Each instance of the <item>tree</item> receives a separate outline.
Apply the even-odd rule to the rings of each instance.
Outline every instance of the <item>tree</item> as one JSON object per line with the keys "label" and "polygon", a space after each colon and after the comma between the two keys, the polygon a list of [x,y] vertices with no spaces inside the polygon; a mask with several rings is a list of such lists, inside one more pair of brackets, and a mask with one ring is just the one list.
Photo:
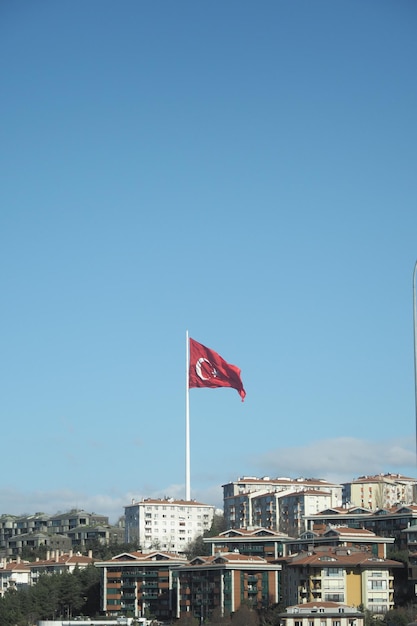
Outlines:
{"label": "tree", "polygon": [[257,612],[245,603],[242,603],[238,610],[232,615],[231,624],[233,626],[259,626],[259,618]]}
{"label": "tree", "polygon": [[36,584],[36,585],[30,588],[32,609],[38,620],[39,619],[54,619],[58,612],[59,606],[57,580],[57,575],[52,575],[42,574]]}
{"label": "tree", "polygon": [[404,608],[402,607],[390,610],[385,613],[382,622],[385,626],[408,626],[406,625],[414,621],[415,617],[415,608],[412,606]]}
{"label": "tree", "polygon": [[79,578],[75,575],[66,572],[59,575],[60,579],[58,585],[59,603],[61,615],[67,618],[71,618],[74,612],[78,612],[83,604],[83,592]]}
{"label": "tree", "polygon": [[285,607],[283,603],[279,603],[270,606],[270,607],[260,610],[259,613],[260,622],[261,626],[273,626],[277,625],[280,621],[280,614],[284,611]]}
{"label": "tree", "polygon": [[180,618],[175,622],[176,626],[199,626],[199,620],[196,618],[190,613]]}
{"label": "tree", "polygon": [[211,626],[229,626],[231,623],[231,619],[229,614],[225,615],[222,614],[222,611],[220,607],[216,607],[212,612],[208,621]]}
{"label": "tree", "polygon": [[197,556],[208,556],[210,553],[210,548],[208,544],[204,542],[203,538],[217,536],[225,530],[225,523],[224,516],[219,514],[215,514],[210,529],[204,532],[203,535],[196,536],[187,546],[185,552],[187,559],[190,560]]}
{"label": "tree", "polygon": [[210,530],[206,531],[204,536],[209,537],[217,536],[226,530],[226,525],[224,515],[222,514],[215,513],[212,522]]}

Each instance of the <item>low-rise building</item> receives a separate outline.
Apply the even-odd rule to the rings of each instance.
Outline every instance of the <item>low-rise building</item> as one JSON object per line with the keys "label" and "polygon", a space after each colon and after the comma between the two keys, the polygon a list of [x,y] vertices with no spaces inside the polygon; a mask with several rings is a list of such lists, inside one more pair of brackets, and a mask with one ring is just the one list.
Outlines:
{"label": "low-rise building", "polygon": [[73,573],[75,568],[82,569],[94,563],[91,551],[88,556],[84,556],[79,553],[74,554],[71,550],[68,554],[57,550],[47,554],[46,559],[38,559],[32,562],[21,560],[19,556],[14,560],[3,558],[0,562],[0,598],[7,591],[12,589],[18,590],[24,587],[35,585],[38,581],[40,576],[44,574],[52,574]]}
{"label": "low-rise building", "polygon": [[67,551],[71,549],[71,541],[69,537],[58,534],[46,532],[33,532],[35,533],[30,533],[14,535],[6,541],[6,546],[4,552],[5,556],[10,557],[15,557],[22,554],[25,549],[35,550],[41,547],[45,547],[49,550],[58,550]]}
{"label": "low-rise building", "polygon": [[107,516],[99,515],[78,509],[72,509],[71,511],[50,516],[44,513],[36,513],[32,515],[18,516],[4,515],[0,516],[0,555],[8,557],[21,555],[25,548],[34,549],[43,546],[50,550],[56,550],[67,551],[71,549],[88,548],[88,541],[97,541],[102,544],[121,543],[124,539],[124,530],[119,526],[111,526]]}
{"label": "low-rise building", "polygon": [[305,516],[307,530],[318,531],[330,526],[337,527],[344,526],[352,528],[361,528],[369,530],[381,537],[394,538],[394,546],[397,551],[407,550],[411,552],[415,551],[416,535],[410,530],[417,527],[417,505],[404,505],[372,511],[360,507],[344,508],[340,507],[328,509],[313,515]]}
{"label": "low-rise building", "polygon": [[210,546],[211,554],[214,555],[218,553],[231,552],[238,552],[247,556],[259,556],[269,561],[274,560],[286,554],[285,546],[289,538],[287,535],[263,528],[252,528],[250,529],[230,529],[225,531],[214,537],[206,537],[202,540]]}
{"label": "low-rise building", "polygon": [[314,531],[310,530],[303,533],[296,539],[289,538],[285,543],[286,553],[288,555],[300,552],[312,551],[316,548],[323,546],[346,548],[357,550],[367,551],[374,556],[385,558],[387,555],[387,547],[392,546],[395,540],[390,537],[381,537],[369,530],[361,528],[339,527],[330,526],[325,528]]}
{"label": "low-rise building", "polygon": [[37,583],[41,575],[46,574],[52,575],[53,574],[73,573],[75,569],[83,569],[95,563],[91,550],[87,556],[71,551],[67,553],[57,551],[55,552],[47,553],[46,559],[37,559],[36,561],[29,563],[30,575],[30,584],[33,585]]}
{"label": "low-rise building", "polygon": [[30,585],[31,581],[30,575],[31,573],[28,562],[18,559],[15,561],[7,561],[3,559],[0,563],[0,597],[3,597],[6,592],[10,590],[19,590]]}
{"label": "low-rise building", "polygon": [[364,614],[357,608],[345,604],[334,602],[309,602],[287,607],[284,613],[280,613],[280,623],[283,626],[364,626]]}

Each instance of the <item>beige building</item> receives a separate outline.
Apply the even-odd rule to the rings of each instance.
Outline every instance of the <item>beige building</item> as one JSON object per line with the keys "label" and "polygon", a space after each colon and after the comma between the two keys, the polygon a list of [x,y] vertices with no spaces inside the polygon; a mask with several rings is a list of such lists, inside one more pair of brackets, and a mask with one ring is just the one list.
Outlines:
{"label": "beige building", "polygon": [[28,562],[21,562],[19,558],[15,561],[2,560],[0,563],[0,597],[3,597],[8,590],[18,590],[28,586],[30,583],[30,568]]}
{"label": "beige building", "polygon": [[342,501],[342,486],[321,479],[307,478],[280,478],[272,479],[268,477],[261,478],[245,477],[230,483],[223,485],[223,497],[225,524],[227,528],[241,528],[262,527],[281,532],[296,533],[304,530],[303,521],[303,516],[312,512],[317,512],[329,507],[340,506]]}
{"label": "beige building", "polygon": [[343,501],[346,505],[363,507],[373,511],[378,509],[387,508],[402,504],[411,504],[417,500],[417,479],[404,476],[400,474],[391,474],[387,473],[371,476],[362,476],[350,482],[343,484]]}
{"label": "beige building", "polygon": [[374,614],[381,615],[394,608],[394,581],[393,572],[395,568],[403,568],[403,563],[374,556],[371,552],[357,551],[345,548],[324,548],[302,553],[284,559],[283,574],[283,586],[284,604],[289,605],[312,602],[338,602],[353,606],[363,606]]}

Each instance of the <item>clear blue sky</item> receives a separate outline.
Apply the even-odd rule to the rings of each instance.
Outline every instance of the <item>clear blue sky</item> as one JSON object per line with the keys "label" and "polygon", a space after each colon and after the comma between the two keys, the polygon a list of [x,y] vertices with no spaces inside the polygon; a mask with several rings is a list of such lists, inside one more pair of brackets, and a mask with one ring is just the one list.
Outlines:
{"label": "clear blue sky", "polygon": [[243,475],[321,477],[344,482],[363,474],[394,471],[416,476],[412,295],[412,274],[417,255],[417,5],[415,0],[304,0],[108,1],[3,0],[0,7],[0,121],[1,452],[0,513],[51,512],[77,507],[119,518],[132,498],[162,496],[185,497],[185,332],[240,367],[247,394],[244,404],[233,389],[191,389],[191,497],[221,506],[221,485]]}

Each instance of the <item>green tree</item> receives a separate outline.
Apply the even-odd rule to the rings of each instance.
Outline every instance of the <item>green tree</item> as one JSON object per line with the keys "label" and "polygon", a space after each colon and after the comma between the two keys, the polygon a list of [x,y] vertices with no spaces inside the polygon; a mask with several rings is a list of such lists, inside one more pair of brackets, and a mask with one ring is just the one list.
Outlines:
{"label": "green tree", "polygon": [[285,606],[281,603],[275,604],[267,608],[259,610],[259,614],[260,624],[262,626],[276,626],[280,621],[280,616],[279,618],[280,613],[284,612]]}
{"label": "green tree", "polygon": [[203,534],[196,537],[187,545],[185,552],[187,559],[190,560],[197,556],[208,556],[210,553],[210,548],[208,544],[204,542],[203,538],[217,536],[225,530],[225,523],[224,516],[219,514],[215,514],[210,529],[204,532]]}
{"label": "green tree", "polygon": [[60,611],[61,615],[67,619],[72,617],[74,613],[78,612],[84,603],[83,591],[80,580],[77,575],[68,573],[59,574],[58,592]]}
{"label": "green tree", "polygon": [[381,622],[386,626],[406,626],[410,623],[415,621],[415,607],[411,605],[407,607],[401,607],[390,610],[386,612]]}
{"label": "green tree", "polygon": [[31,602],[31,607],[38,620],[43,619],[53,619],[57,616],[59,607],[58,596],[57,575],[52,575],[42,574],[36,584],[36,585],[30,588]]}
{"label": "green tree", "polygon": [[231,622],[231,626],[259,626],[259,617],[256,611],[252,608],[246,603],[242,603],[238,610],[232,615]]}
{"label": "green tree", "polygon": [[93,565],[89,565],[89,566],[78,571],[75,575],[78,575],[81,586],[83,598],[83,604],[81,607],[81,614],[91,617],[97,615],[100,611],[100,580],[101,572]]}

